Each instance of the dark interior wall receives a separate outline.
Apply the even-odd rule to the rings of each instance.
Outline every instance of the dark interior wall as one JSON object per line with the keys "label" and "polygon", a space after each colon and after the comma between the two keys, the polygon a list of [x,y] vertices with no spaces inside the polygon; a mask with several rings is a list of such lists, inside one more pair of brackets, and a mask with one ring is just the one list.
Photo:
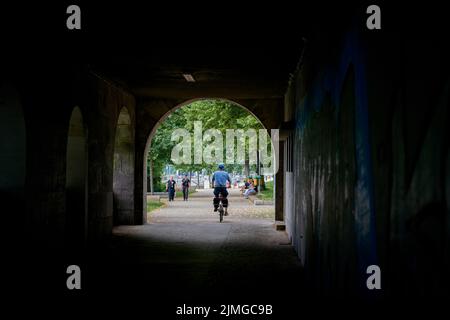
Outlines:
{"label": "dark interior wall", "polygon": [[28,227],[26,234],[23,239],[32,239],[32,243],[38,247],[59,249],[64,246],[66,221],[66,150],[70,115],[74,106],[67,97],[67,82],[62,81],[54,88],[55,92],[51,96],[46,89],[45,84],[37,82],[30,78],[28,83],[24,78],[20,83],[19,90],[25,113],[27,137],[27,163],[25,188],[26,192],[25,211],[21,213]]}
{"label": "dark interior wall", "polygon": [[26,130],[24,113],[19,94],[16,88],[5,83],[0,83],[0,144],[1,148],[0,153],[0,200],[3,210],[4,223],[10,222],[23,224],[27,221],[23,217],[25,194],[26,162]]}
{"label": "dark interior wall", "polygon": [[374,263],[381,267],[385,288],[388,293],[443,293],[449,278],[444,271],[449,269],[449,213],[448,184],[449,88],[449,70],[448,55],[441,38],[428,36],[431,30],[424,31],[422,44],[418,47],[416,37],[400,29],[393,33],[371,33],[358,27],[350,27],[346,30],[319,33],[308,40],[301,67],[291,83],[290,91],[295,97],[292,101],[295,107],[294,170],[295,217],[287,228],[293,236],[292,240],[305,266],[314,287],[319,291],[355,293],[365,289],[366,267]]}
{"label": "dark interior wall", "polygon": [[[102,241],[108,238],[111,233],[114,222],[113,195],[114,167],[114,156],[116,140],[116,133],[120,112],[124,106],[128,111],[130,118],[130,128],[133,135],[134,130],[135,106],[135,97],[117,85],[95,74],[91,74],[89,78],[89,87],[86,96],[86,102],[89,106],[88,117],[88,129],[89,133],[88,140],[89,171],[88,174],[88,210],[89,214],[88,229],[88,233],[89,241],[94,242]],[[128,191],[134,194],[134,189]]]}
{"label": "dark interior wall", "polygon": [[[369,72],[377,79],[382,79],[369,87],[370,113],[375,123],[371,128],[371,138],[373,158],[375,201],[380,249],[386,252],[381,257],[386,267],[391,292],[406,294],[413,292],[423,295],[429,295],[438,292],[448,292],[449,277],[446,271],[449,267],[450,251],[449,243],[450,235],[449,200],[447,191],[450,187],[448,183],[450,173],[448,169],[450,102],[449,97],[450,75],[449,52],[439,35],[439,29],[425,28],[414,33],[404,33],[400,44],[396,37],[385,40],[386,44],[381,46],[378,39],[373,45],[380,48],[375,52],[368,50]],[[421,45],[417,46],[417,38],[421,38]],[[383,67],[374,62],[382,60]]]}
{"label": "dark interior wall", "polygon": [[0,88],[0,118],[1,122],[0,129],[1,145],[2,147],[0,159],[0,165],[2,169],[2,174],[0,178],[0,185],[3,190],[22,189],[25,182],[26,146],[26,141],[25,120],[21,104],[20,103],[20,98],[16,89],[10,86],[2,85]]}
{"label": "dark interior wall", "polygon": [[[94,73],[83,69],[74,70],[56,66],[46,69],[44,81],[40,78],[44,71],[37,65],[23,65],[24,70],[18,69],[10,81],[6,82],[7,86],[2,88],[2,111],[6,112],[1,121],[9,119],[7,126],[1,126],[9,132],[3,136],[15,144],[10,157],[6,157],[7,153],[2,153],[4,161],[10,161],[8,185],[2,195],[20,189],[21,181],[26,197],[25,201],[12,200],[10,209],[14,209],[16,222],[23,224],[26,235],[22,238],[25,243],[30,238],[37,247],[59,249],[68,244],[69,232],[72,222],[82,223],[83,233],[73,231],[82,242],[87,233],[90,241],[100,241],[108,237],[112,230],[113,222],[113,165],[116,130],[120,110],[125,106],[129,112],[131,133],[134,137],[134,123],[135,101],[133,96],[124,89]],[[88,222],[79,220],[79,216],[69,218],[71,191],[75,190],[87,196],[87,210],[77,213],[82,215],[89,211]],[[79,109],[78,119],[74,120],[73,115],[76,105]],[[128,191],[134,199],[134,185]],[[3,88],[18,88],[6,92]],[[81,191],[81,185],[85,185],[85,192]],[[18,156],[26,154],[26,160]],[[22,126],[19,118],[23,115]],[[50,83],[48,79],[58,79]],[[12,163],[12,155],[16,158]]]}
{"label": "dark interior wall", "polygon": [[[2,80],[2,88],[15,88],[6,95],[5,101],[9,107],[14,106],[14,113],[2,115],[1,120],[7,122],[1,127],[9,132],[3,133],[2,149],[12,143],[15,157],[14,161],[1,166],[8,172],[1,177],[8,177],[10,191],[21,186],[23,192],[21,198],[3,202],[5,212],[10,212],[7,217],[20,228],[22,236],[9,235],[18,244],[30,245],[34,248],[62,248],[65,244],[65,233],[67,224],[66,205],[66,168],[69,125],[72,112],[76,104],[85,109],[82,86],[74,84],[80,79],[80,73],[61,65],[52,66],[43,70],[48,64],[28,60],[19,65],[12,64],[3,69]],[[27,155],[25,159],[20,159],[19,154]]]}

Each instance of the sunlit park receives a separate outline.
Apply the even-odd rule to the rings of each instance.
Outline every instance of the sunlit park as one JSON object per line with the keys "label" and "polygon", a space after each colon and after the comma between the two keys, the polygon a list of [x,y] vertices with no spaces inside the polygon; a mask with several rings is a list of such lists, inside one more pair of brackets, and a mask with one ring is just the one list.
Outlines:
{"label": "sunlit park", "polygon": [[[147,222],[142,226],[120,226],[115,229],[115,234],[120,240],[117,245],[127,257],[124,243],[135,245],[149,263],[148,274],[159,274],[157,282],[153,277],[152,282],[160,294],[174,295],[170,288],[177,287],[177,296],[185,297],[207,293],[208,299],[218,297],[224,292],[234,292],[238,286],[240,291],[267,290],[267,283],[260,279],[273,277],[282,270],[292,272],[301,269],[286,233],[275,221],[275,182],[273,177],[274,143],[271,137],[261,138],[265,128],[258,118],[244,107],[226,100],[205,100],[201,99],[179,106],[170,111],[150,135],[151,143],[148,148],[147,159],[147,181],[146,190]],[[229,179],[226,183],[228,206],[225,216],[220,219],[220,204],[218,211],[214,211],[215,186],[212,176],[218,171],[228,173]],[[282,281],[270,285],[281,289]],[[169,188],[174,183],[174,191],[172,197]],[[223,171],[218,167],[224,165]]]}
{"label": "sunlit park", "polygon": [[[232,181],[227,182],[230,194],[230,213],[241,216],[254,216],[262,218],[273,218],[274,211],[273,186],[273,174],[267,174],[267,165],[262,160],[261,148],[267,158],[272,156],[270,136],[262,144],[256,135],[265,129],[259,120],[246,109],[232,102],[224,100],[197,100],[178,108],[169,114],[153,134],[147,158],[147,209],[149,213],[154,210],[163,207],[158,211],[163,213],[170,209],[166,207],[170,198],[168,186],[170,180],[175,181],[174,202],[186,200],[183,193],[187,193],[187,202],[181,205],[188,209],[190,205],[189,200],[194,201],[204,197],[204,209],[212,211],[213,186],[212,179],[214,172],[218,170],[218,164],[223,163]],[[259,149],[255,148],[259,142]],[[242,204],[246,204],[244,211]]]}

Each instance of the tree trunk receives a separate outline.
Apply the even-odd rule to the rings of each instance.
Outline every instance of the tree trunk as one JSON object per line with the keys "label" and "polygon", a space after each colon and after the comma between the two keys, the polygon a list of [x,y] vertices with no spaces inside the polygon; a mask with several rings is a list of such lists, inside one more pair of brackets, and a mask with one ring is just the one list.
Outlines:
{"label": "tree trunk", "polygon": [[258,189],[258,194],[260,193],[262,189],[260,175],[260,153],[258,150],[257,155],[257,162],[256,167],[257,183]]}
{"label": "tree trunk", "polygon": [[152,195],[154,191],[153,182],[153,161],[154,160],[150,159],[150,182],[149,180],[150,184],[150,192]]}
{"label": "tree trunk", "polygon": [[259,176],[261,177],[260,180],[260,189],[261,191],[265,190],[265,182],[264,177],[263,175]]}
{"label": "tree trunk", "polygon": [[245,159],[244,168],[244,174],[248,179],[250,169],[249,168],[249,159]]}

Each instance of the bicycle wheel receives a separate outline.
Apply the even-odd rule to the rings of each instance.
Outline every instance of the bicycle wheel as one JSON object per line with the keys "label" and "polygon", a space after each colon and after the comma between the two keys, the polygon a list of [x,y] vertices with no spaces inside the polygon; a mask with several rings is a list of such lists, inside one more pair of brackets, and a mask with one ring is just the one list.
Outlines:
{"label": "bicycle wheel", "polygon": [[219,207],[219,221],[222,222],[223,220],[224,210],[222,204],[220,204]]}

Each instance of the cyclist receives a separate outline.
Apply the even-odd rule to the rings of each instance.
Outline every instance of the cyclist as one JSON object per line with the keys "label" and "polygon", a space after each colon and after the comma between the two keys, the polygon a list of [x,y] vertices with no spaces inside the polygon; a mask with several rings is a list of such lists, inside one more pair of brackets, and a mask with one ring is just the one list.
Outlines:
{"label": "cyclist", "polygon": [[227,187],[227,180],[231,184],[231,179],[228,173],[224,169],[224,164],[220,163],[222,164],[217,165],[219,170],[214,173],[212,179],[212,183],[214,187],[214,194],[215,196],[213,200],[214,212],[218,211],[219,202],[220,204],[219,194],[222,194],[222,204],[225,209],[225,215],[228,215],[227,208],[228,204],[228,200],[227,198],[228,194]]}

